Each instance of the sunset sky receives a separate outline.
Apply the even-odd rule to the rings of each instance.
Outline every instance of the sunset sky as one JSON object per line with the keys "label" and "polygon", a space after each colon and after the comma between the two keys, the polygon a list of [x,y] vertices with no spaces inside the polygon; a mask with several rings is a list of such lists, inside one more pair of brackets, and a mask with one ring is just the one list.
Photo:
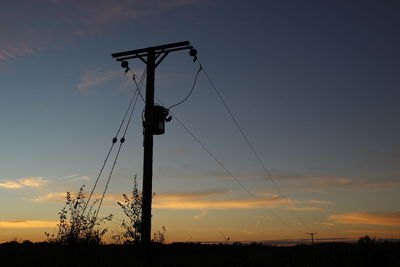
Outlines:
{"label": "sunset sky", "polygon": [[[188,40],[198,51],[198,57],[281,191],[282,195],[267,176],[208,81],[204,72],[200,72],[196,87],[190,99],[171,110],[239,181],[235,181],[182,127],[174,117],[166,126],[166,134],[154,138],[154,191],[153,230],[167,227],[168,241],[222,241],[224,235],[235,241],[250,241],[309,238],[305,232],[318,232],[317,238],[357,238],[365,234],[382,238],[400,238],[400,48],[400,2],[395,0],[325,1],[266,0],[262,1],[208,0],[2,0],[0,8],[0,243],[14,239],[45,240],[44,231],[53,232],[67,191],[77,192],[83,183],[90,191],[135,88],[130,73],[125,75],[118,62],[111,58],[111,53]],[[104,203],[102,214],[114,213],[116,218],[108,227],[116,232],[123,214],[116,202],[132,190],[132,179],[136,173],[141,188],[143,156],[141,116],[144,104],[139,100]],[[198,66],[185,50],[170,54],[156,70],[156,95],[167,106],[177,103],[189,93]],[[140,77],[145,65],[136,59],[130,61],[130,67]],[[110,169],[106,167],[95,197],[101,193]]]}

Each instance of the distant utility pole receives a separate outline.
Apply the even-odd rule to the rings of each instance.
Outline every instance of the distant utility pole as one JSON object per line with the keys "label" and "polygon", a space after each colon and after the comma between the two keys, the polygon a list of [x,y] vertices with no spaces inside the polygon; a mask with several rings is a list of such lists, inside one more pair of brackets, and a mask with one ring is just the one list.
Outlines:
{"label": "distant utility pole", "polygon": [[196,58],[197,51],[192,47],[188,41],[173,43],[164,45],[151,47],[123,52],[113,53],[112,57],[121,62],[121,66],[128,71],[129,69],[127,59],[139,58],[146,66],[147,73],[146,82],[145,113],[143,126],[144,128],[144,144],[143,181],[142,219],[141,234],[142,243],[147,244],[151,243],[151,224],[152,186],[153,152],[153,135],[159,135],[164,133],[164,125],[165,121],[169,121],[168,114],[168,109],[163,107],[154,105],[154,95],[155,69],[169,53],[181,50],[190,49],[190,55]]}
{"label": "distant utility pole", "polygon": [[314,235],[315,235],[319,234],[316,232],[314,233],[305,233],[311,236],[311,243],[313,246],[314,242]]}

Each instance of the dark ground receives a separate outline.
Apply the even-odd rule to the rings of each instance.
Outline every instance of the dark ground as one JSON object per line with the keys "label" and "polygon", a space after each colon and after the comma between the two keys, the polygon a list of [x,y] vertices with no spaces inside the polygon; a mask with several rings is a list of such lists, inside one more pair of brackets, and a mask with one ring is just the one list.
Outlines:
{"label": "dark ground", "polygon": [[[345,243],[328,243],[312,245],[300,245],[288,247],[269,246],[258,244],[243,245],[239,244],[227,245],[204,245],[191,243],[187,244],[153,245],[151,249],[151,262],[148,266],[230,266],[294,266],[298,267],[309,266],[337,267],[342,266],[376,266],[380,267],[387,266],[400,266],[400,243],[349,244]],[[139,246],[117,245],[83,246],[62,246],[46,243],[16,242],[0,243],[0,266],[74,266],[143,266],[145,252],[144,248]]]}

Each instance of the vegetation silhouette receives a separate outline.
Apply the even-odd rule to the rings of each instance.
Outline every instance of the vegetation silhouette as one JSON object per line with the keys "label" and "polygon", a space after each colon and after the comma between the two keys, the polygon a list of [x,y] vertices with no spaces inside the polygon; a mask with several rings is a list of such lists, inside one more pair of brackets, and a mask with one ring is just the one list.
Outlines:
{"label": "vegetation silhouette", "polygon": [[[116,202],[122,209],[128,220],[122,218],[121,226],[124,231],[123,233],[117,234],[112,236],[113,240],[120,244],[138,244],[141,242],[142,212],[143,194],[138,188],[137,175],[135,175],[133,181],[133,187],[132,191],[130,195],[123,194],[124,202]],[[164,225],[161,230],[154,232],[152,242],[161,243],[166,243],[166,233],[167,229]]]}
{"label": "vegetation silhouette", "polygon": [[[256,266],[275,267],[291,267],[322,266],[326,267],[349,266],[371,266],[390,267],[400,266],[400,242],[375,242],[372,246],[356,243],[319,243],[312,245],[280,246],[272,246],[259,243],[245,244],[206,244],[192,243],[152,244],[152,266],[156,267],[179,266],[201,267],[206,266],[222,267],[226,266],[241,267]],[[72,246],[66,246],[54,243],[43,242],[39,243],[13,241],[6,243],[0,244],[0,266],[116,266],[144,266],[144,247],[139,244],[133,244],[117,245],[113,244]]]}
{"label": "vegetation silhouette", "polygon": [[92,208],[99,202],[95,200],[85,212],[86,199],[83,190],[84,186],[82,186],[76,195],[76,197],[72,197],[70,192],[66,192],[66,201],[64,206],[59,213],[59,222],[57,225],[58,230],[56,235],[45,232],[45,234],[49,243],[54,243],[62,245],[91,244],[93,245],[100,244],[104,235],[108,230],[108,228],[100,229],[100,226],[107,221],[111,221],[114,215],[110,214],[100,218],[96,216],[96,211]]}
{"label": "vegetation silhouette", "polygon": [[142,203],[143,195],[141,191],[139,191],[137,181],[137,177],[135,174],[133,185],[133,189],[130,195],[123,194],[124,202],[116,202],[122,209],[128,220],[123,219],[121,225],[124,230],[123,234],[115,235],[112,238],[115,240],[124,241],[121,243],[128,244],[138,243],[141,241],[142,209]]}

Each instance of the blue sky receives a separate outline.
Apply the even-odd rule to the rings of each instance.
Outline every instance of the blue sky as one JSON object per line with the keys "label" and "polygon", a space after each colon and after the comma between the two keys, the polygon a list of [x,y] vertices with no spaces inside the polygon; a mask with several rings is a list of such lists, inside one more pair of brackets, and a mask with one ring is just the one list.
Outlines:
{"label": "blue sky", "polygon": [[[399,4],[395,1],[233,1],[176,0],[172,1],[83,1],[40,0],[36,1],[2,1],[0,15],[0,120],[2,124],[0,135],[0,240],[5,241],[17,236],[37,240],[45,238],[42,234],[57,218],[57,212],[62,206],[62,196],[67,191],[77,191],[81,184],[92,185],[117,127],[129,102],[133,85],[110,53],[187,40],[198,50],[199,59],[222,94],[277,183],[288,199],[282,199],[265,175],[202,72],[191,99],[172,110],[217,156],[248,189],[265,202],[269,209],[263,209],[202,150],[174,119],[167,126],[166,134],[155,138],[154,181],[155,198],[154,229],[167,226],[171,240],[220,240],[220,231],[227,232],[238,240],[254,240],[288,238],[303,238],[306,230],[318,231],[324,237],[354,237],[365,234],[387,237],[400,234],[400,217],[398,208],[400,179],[399,105],[400,33]],[[140,115],[144,104],[139,103],[112,181],[105,211],[119,213],[115,202],[122,193],[128,193],[134,173],[141,179],[142,165],[142,137]],[[166,105],[172,105],[184,97],[190,89],[197,67],[186,52],[177,52],[168,56],[157,69],[156,94]],[[303,227],[286,207],[289,200],[307,226]],[[145,66],[139,61],[132,60],[129,65],[139,75]],[[270,210],[292,228],[300,228],[290,232],[268,211]],[[27,222],[19,225],[9,222],[16,220]]]}

